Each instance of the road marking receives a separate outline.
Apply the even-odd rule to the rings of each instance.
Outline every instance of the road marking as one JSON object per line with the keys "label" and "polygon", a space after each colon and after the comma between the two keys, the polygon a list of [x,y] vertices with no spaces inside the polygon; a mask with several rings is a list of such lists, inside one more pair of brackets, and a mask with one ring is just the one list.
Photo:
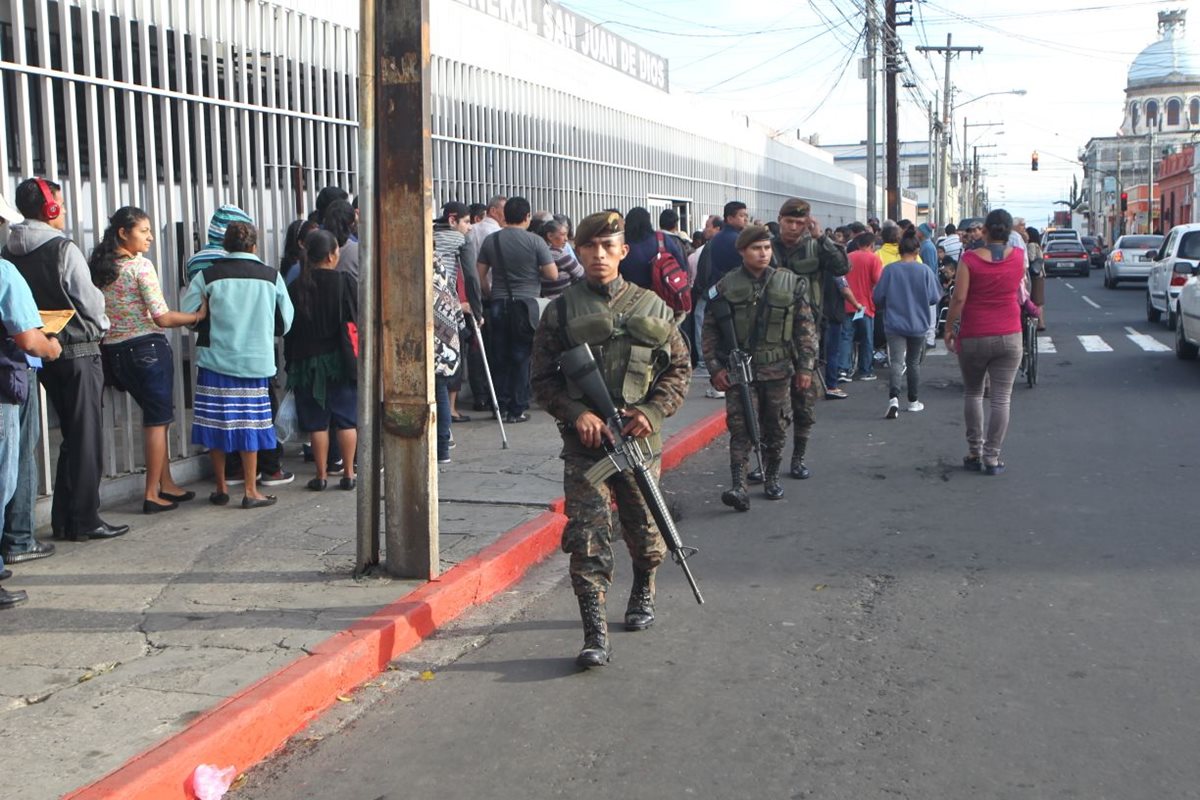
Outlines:
{"label": "road marking", "polygon": [[1053,354],[1057,352],[1056,347],[1051,337],[1047,336],[1038,336],[1037,339],[1039,352]]}
{"label": "road marking", "polygon": [[1093,301],[1087,296],[1081,296],[1081,299],[1096,309],[1101,309],[1101,306]]}
{"label": "road marking", "polygon": [[1147,352],[1171,352],[1173,348],[1164,344],[1149,334],[1143,334],[1130,327],[1126,327],[1127,337],[1134,343]]}
{"label": "road marking", "polygon": [[1106,343],[1100,336],[1094,335],[1081,335],[1076,337],[1087,352],[1112,352],[1113,348]]}
{"label": "road marking", "polygon": [[1068,282],[1064,281],[1063,284],[1068,288],[1072,290],[1076,290],[1074,286]]}

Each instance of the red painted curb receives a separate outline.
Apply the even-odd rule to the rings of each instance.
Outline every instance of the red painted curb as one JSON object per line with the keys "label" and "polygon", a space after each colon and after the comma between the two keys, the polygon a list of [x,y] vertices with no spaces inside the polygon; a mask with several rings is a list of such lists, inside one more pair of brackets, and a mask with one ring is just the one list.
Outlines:
{"label": "red painted curb", "polygon": [[[342,695],[383,671],[395,657],[413,648],[438,627],[516,583],[530,567],[557,550],[565,521],[562,498],[556,499],[548,511],[504,534],[499,540],[427,584],[322,642],[309,655],[284,667],[215,706],[180,732],[137,756],[99,780],[64,796],[64,800],[194,800],[189,779],[199,764],[236,765],[241,772],[271,754]],[[672,469],[726,430],[723,410],[668,440],[663,457],[663,469]]]}

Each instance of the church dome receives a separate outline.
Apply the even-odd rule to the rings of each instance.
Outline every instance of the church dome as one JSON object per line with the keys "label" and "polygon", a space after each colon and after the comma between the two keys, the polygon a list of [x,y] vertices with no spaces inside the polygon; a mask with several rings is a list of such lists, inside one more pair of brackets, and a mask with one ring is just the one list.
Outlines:
{"label": "church dome", "polygon": [[1161,38],[1146,48],[1136,57],[1128,73],[1128,89],[1173,84],[1191,84],[1200,83],[1200,43],[1187,37],[1185,28],[1186,10],[1159,11],[1159,26]]}

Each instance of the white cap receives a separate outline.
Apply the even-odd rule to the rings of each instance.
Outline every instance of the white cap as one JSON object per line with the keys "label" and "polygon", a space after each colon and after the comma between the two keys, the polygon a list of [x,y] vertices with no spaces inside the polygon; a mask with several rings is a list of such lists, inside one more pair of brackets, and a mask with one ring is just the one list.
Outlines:
{"label": "white cap", "polygon": [[9,201],[6,196],[0,193],[0,218],[11,224],[15,224],[24,222],[25,218]]}

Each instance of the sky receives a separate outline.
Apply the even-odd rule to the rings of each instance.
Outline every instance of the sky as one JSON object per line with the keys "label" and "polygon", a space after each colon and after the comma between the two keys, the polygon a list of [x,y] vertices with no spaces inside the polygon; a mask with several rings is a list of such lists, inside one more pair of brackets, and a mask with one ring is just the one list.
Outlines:
{"label": "sky", "polygon": [[[957,153],[962,151],[965,118],[967,145],[978,146],[993,207],[1003,207],[1032,221],[1044,221],[1070,192],[1073,175],[1083,179],[1078,155],[1090,137],[1114,135],[1121,123],[1127,70],[1138,53],[1157,39],[1157,11],[1189,7],[1189,39],[1200,39],[1200,3],[1177,0],[1059,0],[1014,0],[994,5],[950,0],[911,2],[912,25],[898,29],[906,67],[900,81],[916,84],[900,90],[900,140],[926,140],[929,128],[928,104],[943,95],[945,57],[917,52],[917,46],[944,46],[949,33],[954,46],[980,46],[981,54],[957,56],[950,67]],[[818,135],[822,145],[866,140],[866,83],[858,74],[866,0],[560,0],[561,4],[669,59],[672,91],[694,93],[751,116],[773,128]],[[328,0],[285,0],[281,3],[324,16],[331,13]],[[1030,169],[1031,154],[1039,151],[1039,172]],[[882,139],[884,129],[882,112],[877,125]],[[1024,96],[1002,93],[1025,89]]]}

